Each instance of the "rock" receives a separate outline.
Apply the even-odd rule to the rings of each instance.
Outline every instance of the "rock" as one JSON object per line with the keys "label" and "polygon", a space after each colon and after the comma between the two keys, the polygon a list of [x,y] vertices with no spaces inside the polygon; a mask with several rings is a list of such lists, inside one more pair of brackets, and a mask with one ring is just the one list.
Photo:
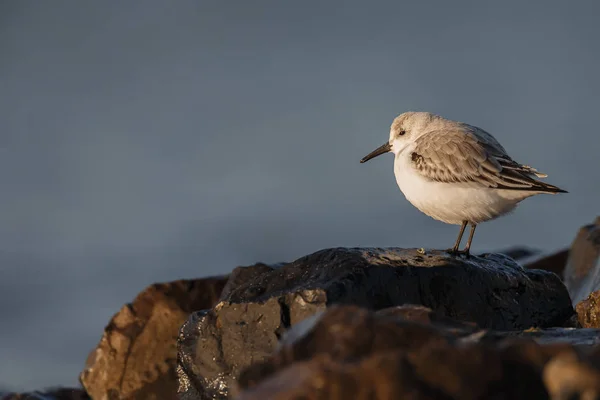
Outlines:
{"label": "rock", "polygon": [[56,388],[54,389],[50,389],[39,392],[19,393],[0,393],[0,400],[89,400],[91,399],[87,393],[83,389],[65,388]]}
{"label": "rock", "polygon": [[576,306],[576,310],[578,317],[578,321],[582,327],[589,328],[600,328],[600,290],[592,292],[585,300],[579,302]]}
{"label": "rock", "polygon": [[[565,342],[542,346],[530,340],[493,336],[478,335],[481,341],[466,340],[465,331],[457,332],[449,326],[462,324],[445,320],[441,325],[428,318],[424,323],[407,320],[396,310],[375,313],[352,306],[332,306],[302,327],[293,327],[274,354],[244,370],[238,380],[239,400],[304,398],[302,399],[381,399],[400,398],[423,399],[486,399],[547,398],[545,366],[558,356],[575,352],[574,348]],[[580,391],[586,387],[583,383],[575,386]],[[474,328],[466,325],[465,330]],[[595,330],[596,337],[600,331]]]}
{"label": "rock", "polygon": [[558,252],[548,255],[541,257],[526,264],[524,268],[530,269],[534,269],[545,270],[556,274],[561,277],[563,276],[563,272],[565,268],[567,261],[569,253],[569,249],[565,249]]}
{"label": "rock", "polygon": [[379,309],[408,303],[424,305],[447,316],[458,320],[476,322],[480,327],[506,330],[527,328],[533,326],[558,326],[573,314],[567,292],[557,276],[543,271],[525,270],[511,259],[501,254],[488,254],[478,257],[464,258],[451,256],[444,252],[433,251],[422,254],[416,249],[355,249],[338,248],[323,250],[257,276],[232,289],[222,300],[231,303],[259,302],[277,296],[302,291],[311,293],[331,304],[336,303],[357,304],[368,308]]}
{"label": "rock", "polygon": [[600,305],[599,301],[600,297],[600,217],[598,217],[594,223],[581,228],[571,247],[564,272],[564,282],[568,289],[577,313],[579,324],[584,327],[589,327],[600,328]]}
{"label": "rock", "polygon": [[298,399],[323,399],[340,400],[351,399],[360,400],[393,399],[425,400],[432,399],[452,399],[419,379],[409,362],[398,352],[390,352],[345,365],[333,361],[327,357],[317,358],[304,362],[300,362],[289,367],[263,382],[257,387],[249,389],[235,399],[240,400],[270,399],[275,400]]}
{"label": "rock", "polygon": [[581,228],[570,249],[569,255],[564,272],[564,281],[572,300],[573,304],[577,304],[586,298],[593,292],[600,289],[600,217],[598,217],[594,223]]}
{"label": "rock", "polygon": [[106,328],[98,346],[90,353],[85,368],[80,376],[80,380],[87,392],[95,399],[176,399],[177,385],[176,363],[177,357],[177,340],[179,329],[190,313],[197,310],[211,308],[217,301],[226,282],[226,276],[194,280],[184,280],[152,285],[140,293],[131,304],[125,305],[111,320]]}
{"label": "rock", "polygon": [[405,304],[400,306],[392,307],[377,311],[376,314],[383,317],[398,317],[408,321],[416,322],[427,325],[435,325],[456,336],[468,335],[480,330],[477,325],[473,323],[455,320],[444,315],[434,311],[427,307],[420,305]]}
{"label": "rock", "polygon": [[[510,330],[538,327],[562,326],[574,313],[565,287],[555,274],[536,270],[526,270],[505,255],[491,254],[468,258],[451,256],[444,252],[409,249],[357,249],[338,248],[323,250],[276,268],[263,265],[236,269],[230,279],[219,303],[214,309],[193,313],[180,331],[178,361],[180,399],[227,398],[232,384],[242,369],[267,358],[287,329],[335,304],[353,304],[375,310],[406,304],[424,305],[443,317],[474,323],[483,328]],[[427,318],[423,313],[418,318]]]}
{"label": "rock", "polygon": [[553,399],[559,400],[578,399],[596,399],[600,398],[600,371],[598,368],[598,359],[594,360],[586,359],[574,351],[561,353],[548,362],[543,371],[543,378],[548,391]]}
{"label": "rock", "polygon": [[539,344],[559,344],[563,343],[580,347],[594,347],[600,344],[600,329],[594,329],[558,328],[550,328],[546,329],[530,329],[522,331],[504,332],[497,332],[491,331],[486,333],[481,340],[493,338],[495,340],[503,338],[517,338],[530,339]]}
{"label": "rock", "polygon": [[[361,359],[373,353],[415,349],[428,345],[440,345],[455,339],[455,332],[436,329],[431,323],[418,323],[405,319],[402,315],[415,315],[415,313],[401,312],[396,308],[392,310],[384,310],[377,314],[355,306],[332,306],[328,310],[317,315],[301,324],[295,326],[283,337],[278,350],[274,355],[266,357],[264,362],[256,363],[245,370],[239,378],[238,384],[245,388],[253,386],[255,383],[293,363],[306,361],[317,355],[326,355],[333,360],[348,360]],[[424,320],[420,315],[416,320]]]}

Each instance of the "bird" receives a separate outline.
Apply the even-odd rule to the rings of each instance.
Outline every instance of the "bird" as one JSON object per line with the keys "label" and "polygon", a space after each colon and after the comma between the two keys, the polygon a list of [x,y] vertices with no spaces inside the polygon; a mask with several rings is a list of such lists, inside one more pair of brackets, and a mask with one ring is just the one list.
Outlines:
{"label": "bird", "polygon": [[[469,256],[475,230],[478,224],[495,219],[514,210],[522,200],[538,194],[568,193],[567,191],[536,179],[548,177],[531,166],[519,163],[512,159],[502,145],[489,133],[479,127],[448,119],[432,113],[411,111],[400,114],[392,122],[388,141],[361,159],[361,164],[388,152],[394,153],[394,172],[397,184],[408,201],[420,211],[436,220],[449,224],[461,226],[454,246],[446,251],[451,254]],[[470,228],[468,240],[463,250],[459,250],[467,224]]]}

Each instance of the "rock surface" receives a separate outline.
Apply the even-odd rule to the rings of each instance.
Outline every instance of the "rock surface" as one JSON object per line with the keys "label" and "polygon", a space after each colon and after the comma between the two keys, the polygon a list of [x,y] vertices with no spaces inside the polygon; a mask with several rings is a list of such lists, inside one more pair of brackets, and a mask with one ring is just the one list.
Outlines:
{"label": "rock surface", "polygon": [[[357,249],[335,248],[318,252],[277,268],[261,265],[234,270],[218,304],[213,309],[193,313],[180,331],[178,360],[179,394],[181,399],[228,398],[233,383],[241,371],[250,365],[267,359],[286,330],[293,325],[310,323],[306,319],[334,304],[352,304],[375,310],[411,303],[426,306],[443,317],[474,323],[479,327],[501,330],[516,330],[537,327],[561,326],[574,314],[567,291],[557,275],[544,271],[526,270],[508,257],[498,254],[489,254],[472,258],[454,257],[440,251],[426,252],[413,249]],[[430,338],[437,335],[440,343],[445,343],[446,337],[426,327],[413,327],[414,333],[404,343],[418,342],[421,336]],[[466,324],[455,329],[471,334],[474,325]],[[323,345],[330,346],[345,333],[339,330],[331,342]],[[424,313],[418,313],[420,318],[428,318]],[[383,359],[376,362],[397,362]]]}
{"label": "rock surface", "polygon": [[[386,310],[375,313],[352,306],[333,306],[308,322],[292,328],[274,354],[243,371],[238,382],[240,393],[236,399],[240,400],[301,398],[306,399],[389,399],[393,398],[424,399],[510,399],[524,398],[547,399],[551,393],[555,399],[581,397],[558,397],[564,394],[577,396],[593,392],[598,386],[599,370],[589,360],[598,361],[598,357],[591,355],[582,356],[583,352],[565,343],[542,346],[533,341],[490,335],[485,331],[475,332],[473,326],[443,319],[440,325],[434,313],[424,312],[435,318],[423,318],[423,309]],[[586,373],[580,377],[574,376],[581,371]],[[594,330],[597,337],[600,331]]]}
{"label": "rock surface", "polygon": [[600,328],[600,290],[598,290],[593,292],[584,300],[580,302],[576,305],[576,310],[578,317],[578,321],[581,326],[585,328]]}
{"label": "rock surface", "polygon": [[211,308],[216,303],[226,282],[226,276],[194,280],[184,280],[152,285],[139,294],[131,304],[127,304],[111,319],[96,349],[90,353],[84,370],[80,376],[81,383],[93,399],[176,399],[177,383],[176,365],[177,353],[177,339],[180,326],[194,310]]}

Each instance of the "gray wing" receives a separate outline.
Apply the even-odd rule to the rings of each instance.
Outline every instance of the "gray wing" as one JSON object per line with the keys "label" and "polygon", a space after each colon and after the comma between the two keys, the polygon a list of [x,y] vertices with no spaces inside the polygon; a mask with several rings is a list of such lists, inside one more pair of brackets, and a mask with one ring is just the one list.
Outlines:
{"label": "gray wing", "polygon": [[416,146],[411,154],[412,164],[416,171],[426,178],[433,181],[451,183],[473,183],[489,188],[546,192],[555,193],[564,191],[555,186],[538,181],[534,177],[547,177],[533,168],[516,162],[509,157],[503,147],[488,133],[478,128],[465,124],[464,127],[456,127],[450,130],[441,130],[429,132],[416,140]]}

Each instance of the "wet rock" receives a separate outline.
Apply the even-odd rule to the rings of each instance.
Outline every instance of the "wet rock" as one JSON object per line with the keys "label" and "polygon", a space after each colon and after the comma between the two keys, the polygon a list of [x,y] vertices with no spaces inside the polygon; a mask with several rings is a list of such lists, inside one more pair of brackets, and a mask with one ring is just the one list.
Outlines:
{"label": "wet rock", "polygon": [[480,327],[506,330],[527,328],[533,326],[558,326],[573,314],[567,292],[557,276],[543,271],[524,269],[510,258],[500,254],[488,254],[478,257],[465,258],[451,256],[444,252],[432,251],[421,253],[415,249],[360,249],[334,248],[320,251],[268,272],[264,272],[232,289],[223,300],[232,303],[260,302],[272,297],[301,291],[311,293],[328,304],[341,303],[358,305],[374,309],[380,309],[408,303],[424,305],[447,316],[458,320],[476,322]]}
{"label": "wet rock", "polygon": [[600,289],[600,217],[598,217],[594,223],[581,228],[570,249],[569,255],[564,272],[564,281],[574,305],[584,300],[593,292]]}
{"label": "wet rock", "polygon": [[[443,252],[408,249],[356,249],[338,248],[324,250],[279,267],[261,265],[236,269],[218,305],[211,309],[192,314],[180,331],[178,361],[180,399],[227,398],[232,384],[241,370],[268,357],[291,325],[310,326],[310,318],[334,304],[353,304],[375,310],[406,304],[422,305],[431,308],[436,315],[473,323],[482,328],[505,330],[525,329],[531,327],[561,326],[573,313],[568,293],[557,275],[543,271],[526,270],[505,255],[491,254],[468,258],[451,256]],[[419,331],[411,340],[440,334],[431,331],[426,326]],[[428,318],[425,314],[417,312],[418,318]],[[403,313],[397,309],[391,313]]]}
{"label": "wet rock", "polygon": [[239,400],[303,398],[310,399],[378,399],[401,398],[428,399],[485,399],[548,398],[543,375],[545,365],[559,355],[575,352],[567,342],[543,346],[531,340],[506,336],[486,336],[486,331],[474,336],[482,340],[464,340],[466,331],[474,327],[466,326],[462,331],[448,326],[461,323],[445,321],[439,324],[429,319],[418,322],[405,319],[398,310],[384,311],[375,313],[352,306],[333,306],[300,327],[293,327],[274,354],[244,370],[238,380]]}
{"label": "wet rock", "polygon": [[106,328],[98,346],[90,353],[85,368],[80,376],[80,381],[92,398],[100,399],[176,399],[177,385],[176,363],[177,355],[177,340],[179,329],[191,312],[212,307],[217,301],[226,282],[226,276],[194,280],[184,280],[152,285],[140,293],[131,304],[125,305],[111,320]]}

